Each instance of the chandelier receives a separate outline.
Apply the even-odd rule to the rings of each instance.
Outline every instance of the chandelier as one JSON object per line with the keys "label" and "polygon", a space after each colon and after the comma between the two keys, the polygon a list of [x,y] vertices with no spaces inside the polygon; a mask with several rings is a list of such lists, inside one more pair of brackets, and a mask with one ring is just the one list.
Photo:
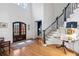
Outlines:
{"label": "chandelier", "polygon": [[28,8],[27,7],[27,3],[18,3],[18,7],[19,6],[24,9]]}

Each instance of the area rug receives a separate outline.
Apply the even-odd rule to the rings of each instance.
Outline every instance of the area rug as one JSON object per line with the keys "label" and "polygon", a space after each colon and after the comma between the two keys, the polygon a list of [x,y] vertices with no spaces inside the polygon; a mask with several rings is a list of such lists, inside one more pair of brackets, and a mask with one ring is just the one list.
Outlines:
{"label": "area rug", "polygon": [[33,43],[35,41],[33,40],[25,40],[21,41],[13,43],[11,47],[13,50],[17,49],[21,49],[21,48],[29,45]]}

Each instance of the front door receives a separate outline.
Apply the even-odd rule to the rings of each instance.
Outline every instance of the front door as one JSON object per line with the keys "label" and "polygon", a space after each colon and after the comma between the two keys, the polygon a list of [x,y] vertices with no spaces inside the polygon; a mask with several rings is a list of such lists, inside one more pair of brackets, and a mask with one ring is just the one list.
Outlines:
{"label": "front door", "polygon": [[25,40],[26,38],[26,24],[22,22],[14,22],[13,25],[13,42],[20,41],[21,40]]}

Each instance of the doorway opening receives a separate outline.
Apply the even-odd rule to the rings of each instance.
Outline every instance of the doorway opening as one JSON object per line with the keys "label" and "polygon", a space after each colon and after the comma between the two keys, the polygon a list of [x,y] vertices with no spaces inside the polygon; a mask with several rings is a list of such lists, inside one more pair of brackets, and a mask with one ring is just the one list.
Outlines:
{"label": "doorway opening", "polygon": [[42,36],[42,21],[37,21],[37,36]]}

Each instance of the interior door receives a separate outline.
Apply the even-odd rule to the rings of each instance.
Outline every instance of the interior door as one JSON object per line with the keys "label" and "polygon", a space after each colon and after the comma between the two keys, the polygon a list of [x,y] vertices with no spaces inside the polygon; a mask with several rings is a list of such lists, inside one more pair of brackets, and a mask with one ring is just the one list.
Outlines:
{"label": "interior door", "polygon": [[14,22],[13,25],[13,42],[20,41],[21,40],[25,40],[26,38],[26,24],[22,22]]}

